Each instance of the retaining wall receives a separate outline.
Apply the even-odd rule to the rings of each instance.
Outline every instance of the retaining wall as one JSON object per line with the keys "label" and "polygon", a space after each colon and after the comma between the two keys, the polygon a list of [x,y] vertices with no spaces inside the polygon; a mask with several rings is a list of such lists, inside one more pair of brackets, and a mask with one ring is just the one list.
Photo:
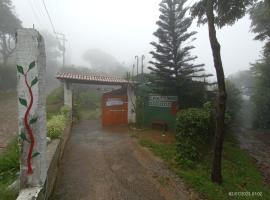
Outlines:
{"label": "retaining wall", "polygon": [[52,140],[52,142],[48,144],[47,149],[47,161],[48,165],[47,176],[46,181],[43,187],[38,187],[25,189],[21,191],[17,199],[18,200],[47,200],[52,193],[53,191],[54,185],[56,180],[59,167],[59,163],[62,158],[66,144],[69,138],[71,130],[72,124],[71,114],[69,118],[67,121],[65,129],[61,139]]}

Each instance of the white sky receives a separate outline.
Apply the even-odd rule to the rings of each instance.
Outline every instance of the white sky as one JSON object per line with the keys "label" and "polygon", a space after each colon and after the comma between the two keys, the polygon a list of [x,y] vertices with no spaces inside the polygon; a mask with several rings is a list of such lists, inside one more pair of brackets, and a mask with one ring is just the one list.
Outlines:
{"label": "white sky", "polygon": [[[81,65],[85,65],[82,59],[82,55],[86,49],[99,48],[115,56],[120,62],[124,62],[130,65],[134,60],[134,56],[143,54],[147,55],[148,60],[151,58],[148,53],[153,48],[149,43],[155,39],[152,34],[157,28],[155,24],[159,17],[158,5],[161,0],[62,0],[45,0],[46,4],[51,16],[57,32],[63,32],[66,36],[68,40],[67,45],[67,59],[70,64]],[[249,68],[249,64],[255,62],[259,57],[263,43],[253,40],[255,34],[249,33],[250,22],[247,16],[238,22],[232,27],[226,27],[218,31],[218,37],[222,46],[222,56],[226,75]],[[32,27],[35,23],[35,27],[40,30],[48,29],[52,33],[52,29],[42,3],[42,0],[13,0],[18,17],[22,20],[24,27]],[[196,48],[193,53],[199,57],[198,62],[205,63],[207,71],[214,74],[214,70],[211,51],[208,39],[207,26],[202,26],[197,28],[195,23],[191,30],[198,30],[197,39],[193,44]]]}

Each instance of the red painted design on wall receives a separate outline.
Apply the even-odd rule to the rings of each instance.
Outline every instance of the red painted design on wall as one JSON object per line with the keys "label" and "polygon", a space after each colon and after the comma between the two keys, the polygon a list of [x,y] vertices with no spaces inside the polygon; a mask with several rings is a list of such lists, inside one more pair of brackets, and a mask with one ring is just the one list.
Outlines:
{"label": "red painted design on wall", "polygon": [[33,157],[34,157],[40,154],[37,152],[33,154],[35,143],[35,139],[33,131],[31,124],[34,124],[37,120],[37,118],[34,118],[30,119],[30,113],[33,106],[34,98],[32,88],[38,81],[37,77],[34,78],[31,82],[31,84],[29,84],[28,79],[28,72],[35,67],[35,62],[32,62],[29,66],[27,71],[24,74],[24,71],[23,67],[17,65],[17,69],[20,74],[22,74],[24,78],[24,82],[27,88],[28,94],[30,98],[30,100],[29,105],[26,99],[20,98],[19,99],[20,104],[26,107],[26,111],[25,111],[23,120],[24,128],[27,134],[23,133],[19,134],[22,140],[30,143],[28,152],[27,157],[27,171],[28,175],[33,173],[32,162]]}

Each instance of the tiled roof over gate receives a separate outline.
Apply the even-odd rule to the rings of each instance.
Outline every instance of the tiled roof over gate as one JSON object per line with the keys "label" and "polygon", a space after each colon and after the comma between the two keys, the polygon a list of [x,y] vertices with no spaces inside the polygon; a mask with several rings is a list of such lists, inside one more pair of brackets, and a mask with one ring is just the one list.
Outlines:
{"label": "tiled roof over gate", "polygon": [[70,73],[61,73],[57,74],[56,78],[60,80],[68,80],[66,81],[81,83],[79,82],[85,83],[89,83],[89,84],[93,83],[98,84],[111,84],[115,85],[120,84],[120,85],[127,84],[128,82],[128,81],[122,78],[112,77],[105,76],[87,75],[78,74]]}

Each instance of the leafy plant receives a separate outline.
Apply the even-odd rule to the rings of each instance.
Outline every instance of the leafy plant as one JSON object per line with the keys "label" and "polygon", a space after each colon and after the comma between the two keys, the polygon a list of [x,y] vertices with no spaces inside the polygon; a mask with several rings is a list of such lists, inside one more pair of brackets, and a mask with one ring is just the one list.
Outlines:
{"label": "leafy plant", "polygon": [[205,105],[205,107],[200,109],[198,108],[192,108],[184,110],[178,113],[176,121],[176,144],[178,156],[177,160],[184,166],[191,166],[195,164],[202,156],[202,150],[207,143],[208,143],[210,139],[213,134],[213,126],[210,107],[212,106],[209,103]]}
{"label": "leafy plant", "polygon": [[60,113],[66,117],[68,117],[70,114],[70,108],[67,106],[63,106],[62,108],[61,106]]}
{"label": "leafy plant", "polygon": [[55,115],[48,121],[47,126],[48,137],[50,137],[52,139],[56,139],[61,138],[61,136],[63,133],[65,128],[66,118],[64,115]]}
{"label": "leafy plant", "polygon": [[8,187],[11,184],[15,181],[17,177],[17,173],[19,170],[19,149],[17,139],[10,143],[5,151],[0,154],[0,199],[11,200],[12,200],[16,199],[17,195],[17,191],[9,190]]}

